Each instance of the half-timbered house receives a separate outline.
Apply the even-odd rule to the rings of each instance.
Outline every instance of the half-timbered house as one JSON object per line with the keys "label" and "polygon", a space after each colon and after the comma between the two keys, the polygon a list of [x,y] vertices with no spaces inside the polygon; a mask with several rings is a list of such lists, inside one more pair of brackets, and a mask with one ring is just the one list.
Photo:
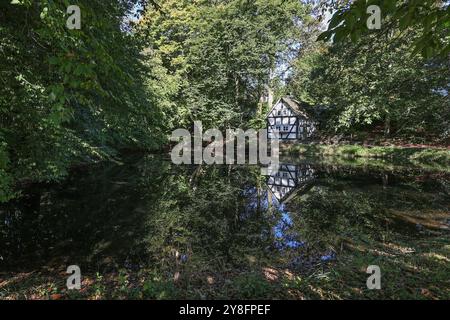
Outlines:
{"label": "half-timbered house", "polygon": [[276,138],[276,131],[278,134],[278,138],[283,141],[287,141],[306,140],[311,138],[315,133],[317,125],[317,121],[313,115],[306,109],[311,109],[305,104],[303,104],[289,97],[283,97],[277,102],[269,112],[267,116],[268,139],[272,139]]}

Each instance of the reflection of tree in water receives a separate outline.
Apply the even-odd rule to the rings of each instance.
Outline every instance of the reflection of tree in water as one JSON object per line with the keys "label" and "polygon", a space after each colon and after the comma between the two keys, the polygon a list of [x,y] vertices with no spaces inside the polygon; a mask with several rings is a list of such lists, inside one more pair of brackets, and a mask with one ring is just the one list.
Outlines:
{"label": "reflection of tree in water", "polygon": [[31,188],[20,201],[6,205],[2,210],[5,223],[1,225],[1,254],[4,259],[3,266],[16,270],[36,268],[42,265],[76,263],[96,269],[127,266],[131,268],[138,268],[151,265],[162,269],[172,270],[185,265],[202,265],[217,268],[243,264],[263,258],[270,252],[273,241],[272,227],[276,218],[267,215],[267,196],[265,192],[263,179],[259,175],[259,168],[218,166],[193,168],[172,166],[169,162],[152,158],[135,162],[131,162],[121,166],[100,166],[88,170],[80,169],[64,185]]}
{"label": "reflection of tree in water", "polygon": [[448,183],[446,179],[432,178],[428,179],[400,178],[394,175],[362,173],[308,165],[281,165],[276,175],[267,177],[260,175],[260,168],[240,166],[233,167],[223,166],[178,167],[158,158],[148,157],[118,166],[101,165],[90,169],[78,169],[65,184],[58,186],[40,186],[25,192],[23,200],[3,206],[1,210],[0,241],[1,269],[32,271],[43,266],[59,268],[71,264],[79,264],[84,269],[104,272],[125,268],[132,271],[150,268],[166,279],[175,278],[188,286],[202,286],[205,279],[213,274],[216,285],[241,272],[260,273],[268,267],[299,272],[313,272],[348,248],[363,243],[372,245],[407,238],[409,234],[422,237],[433,224],[418,216],[419,212],[448,212]]}
{"label": "reflection of tree in water", "polygon": [[[406,243],[418,240],[447,228],[442,224],[446,220],[436,221],[450,215],[448,185],[445,179],[427,178],[427,174],[416,173],[410,177],[406,174],[399,176],[392,174],[380,173],[347,172],[341,168],[337,170],[323,168],[319,178],[305,196],[293,198],[287,206],[291,214],[292,232],[300,234],[301,240],[320,252],[328,250],[339,255],[341,252],[355,249],[381,251],[388,243]],[[433,226],[432,222],[426,222],[428,213],[433,215],[435,231],[423,225]],[[408,221],[408,217],[416,217]]]}
{"label": "reflection of tree in water", "polygon": [[314,182],[317,177],[316,170],[311,164],[304,163],[300,164],[293,164],[283,163],[275,168],[268,168],[267,186],[269,201],[278,213],[278,220],[274,227],[273,231],[275,236],[275,246],[282,251],[285,257],[284,262],[284,267],[304,272],[313,272],[315,267],[319,267],[328,261],[334,258],[334,254],[326,250],[319,251],[314,249],[311,245],[302,238],[302,232],[297,227],[293,219],[293,215],[290,211],[289,203],[305,195],[314,186]]}

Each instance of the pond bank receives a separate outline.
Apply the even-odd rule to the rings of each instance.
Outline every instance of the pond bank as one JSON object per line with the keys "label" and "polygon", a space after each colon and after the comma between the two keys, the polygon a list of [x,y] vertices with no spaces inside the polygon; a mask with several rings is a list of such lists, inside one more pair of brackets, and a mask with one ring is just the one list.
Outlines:
{"label": "pond bank", "polygon": [[292,145],[281,145],[281,155],[316,157],[314,158],[334,157],[349,158],[382,159],[394,162],[399,162],[411,164],[417,166],[435,166],[445,168],[450,168],[450,150],[442,148],[408,148],[396,146],[371,146],[349,145],[334,145],[312,144],[296,144]]}
{"label": "pond bank", "polygon": [[[132,157],[121,164],[105,162],[71,171],[66,181],[24,191],[16,201],[0,206],[0,262],[0,300],[24,299],[345,299],[444,299],[450,296],[448,281],[450,254],[449,174],[418,170],[404,166],[385,166],[384,160],[367,160],[368,165],[341,157],[339,162],[329,162],[336,158],[328,157],[316,162],[299,158],[280,160],[283,166],[293,172],[310,172],[310,178],[298,182],[288,197],[277,192],[269,177],[260,176],[261,168],[254,166],[202,166],[200,170],[195,167],[175,166],[165,157],[148,155]],[[81,270],[81,291],[68,291],[66,285],[68,265],[78,265]],[[382,290],[367,290],[368,265],[379,265],[382,271]]]}

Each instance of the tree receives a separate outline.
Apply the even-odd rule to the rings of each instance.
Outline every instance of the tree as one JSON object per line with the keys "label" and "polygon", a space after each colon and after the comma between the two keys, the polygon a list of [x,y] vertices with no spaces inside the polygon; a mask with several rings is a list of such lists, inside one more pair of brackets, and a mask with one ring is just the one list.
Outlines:
{"label": "tree", "polygon": [[162,114],[156,105],[151,104],[152,93],[143,78],[148,72],[143,62],[141,41],[126,22],[137,2],[121,0],[95,1],[86,0],[76,2],[81,9],[82,25],[81,30],[69,30],[66,26],[68,1],[63,0],[17,0],[0,3],[0,68],[1,74],[0,99],[0,167],[1,199],[5,200],[10,193],[6,191],[19,182],[28,181],[49,181],[61,178],[72,164],[109,158],[116,154],[118,149],[125,147],[156,149],[164,139],[161,133]]}
{"label": "tree", "polygon": [[352,1],[346,0],[338,1],[323,5],[333,11],[335,11],[329,25],[328,30],[322,33],[318,40],[329,40],[332,38],[335,43],[343,41],[349,38],[354,42],[358,41],[362,37],[368,35],[367,21],[368,17],[367,8],[372,5],[377,5],[381,10],[384,20],[382,28],[379,32],[373,32],[381,36],[384,34],[395,32],[396,36],[391,38],[391,41],[399,41],[401,44],[401,38],[410,34],[413,29],[414,36],[410,46],[413,48],[413,54],[421,53],[424,58],[440,57],[447,58],[450,53],[450,1],[446,0],[358,0]]}
{"label": "tree", "polygon": [[306,14],[308,8],[293,0],[247,1],[238,0],[228,1],[182,1],[167,0],[159,2],[159,8],[149,9],[140,22],[140,32],[148,38],[149,52],[161,61],[166,73],[177,82],[178,94],[176,101],[177,110],[172,112],[178,126],[189,127],[194,120],[201,120],[206,127],[228,127],[247,126],[247,122],[255,116],[259,99],[269,81],[269,74],[275,67],[295,39],[295,35],[298,30],[298,25]]}
{"label": "tree", "polygon": [[448,125],[449,87],[449,61],[444,59],[427,60],[419,56],[411,58],[409,49],[415,37],[413,33],[395,44],[379,39],[375,34],[360,39],[355,45],[348,41],[334,44],[328,48],[314,50],[301,57],[296,64],[296,73],[289,84],[295,93],[313,104],[329,106],[329,110],[323,128],[330,132],[347,133],[370,130],[381,124],[385,125],[385,134],[400,135],[411,138],[426,139],[422,132],[427,132],[430,138],[446,139],[448,134],[444,129]]}

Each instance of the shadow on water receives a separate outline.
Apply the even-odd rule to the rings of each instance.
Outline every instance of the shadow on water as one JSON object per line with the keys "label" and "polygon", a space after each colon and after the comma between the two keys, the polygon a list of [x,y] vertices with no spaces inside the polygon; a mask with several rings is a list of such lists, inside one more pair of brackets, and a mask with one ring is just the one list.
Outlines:
{"label": "shadow on water", "polygon": [[332,268],[335,262],[345,253],[361,250],[366,247],[426,239],[439,233],[447,237],[450,224],[450,180],[448,174],[435,172],[366,170],[358,167],[318,163],[287,161],[266,176],[262,176],[260,168],[241,166],[201,166],[197,167],[175,166],[160,157],[147,156],[137,159],[130,159],[122,165],[100,164],[73,172],[64,184],[49,186],[35,186],[23,191],[23,195],[19,200],[0,206],[0,272],[31,272],[35,270],[64,270],[67,265],[79,264],[84,272],[112,272],[123,269],[133,272],[150,268],[155,272],[170,277],[181,274],[180,281],[189,281],[191,287],[204,285],[195,282],[195,278],[205,278],[210,274],[221,274],[222,285],[226,286],[226,278],[242,272],[257,273],[271,281],[277,278],[279,273],[266,270],[282,270],[291,277],[296,274],[309,275]]}

